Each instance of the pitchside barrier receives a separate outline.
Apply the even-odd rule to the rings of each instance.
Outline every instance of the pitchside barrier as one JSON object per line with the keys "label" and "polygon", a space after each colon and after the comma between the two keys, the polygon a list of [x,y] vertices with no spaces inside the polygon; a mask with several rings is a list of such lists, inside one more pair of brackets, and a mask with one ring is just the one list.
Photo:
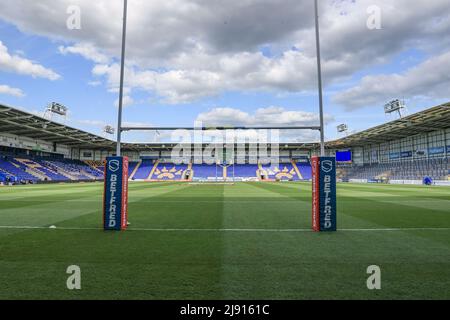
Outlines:
{"label": "pitchside barrier", "polygon": [[312,157],[312,164],[313,186],[312,228],[316,232],[329,232],[337,230],[337,200],[336,191],[337,187],[336,174],[336,159],[332,157]]}
{"label": "pitchside barrier", "polygon": [[108,157],[105,166],[105,173],[104,208],[103,210],[104,214],[104,230],[115,230],[117,231],[126,230],[128,219],[128,170],[129,162],[127,157]]}

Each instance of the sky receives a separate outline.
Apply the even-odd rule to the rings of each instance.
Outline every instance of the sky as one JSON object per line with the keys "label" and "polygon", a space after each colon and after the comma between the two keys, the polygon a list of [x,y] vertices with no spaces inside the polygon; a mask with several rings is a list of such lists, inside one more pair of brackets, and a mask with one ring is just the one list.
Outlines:
{"label": "sky", "polygon": [[[316,126],[319,122],[313,0],[129,0],[129,12],[125,77],[124,120],[125,126],[194,126],[194,121],[202,121],[205,125],[276,126]],[[383,106],[392,99],[405,99],[408,113],[414,113],[450,100],[450,0],[319,0],[326,131],[327,141],[341,137],[336,128],[340,124],[347,124],[351,133],[361,131],[396,118],[384,115]],[[54,101],[70,108],[69,118],[55,120],[102,136],[104,125],[116,126],[117,116],[123,0],[0,0],[0,102],[41,115],[48,104]],[[148,132],[126,133],[124,142],[157,142],[169,138]],[[318,133],[306,131],[287,131],[282,133],[286,141],[313,142],[318,140]]]}

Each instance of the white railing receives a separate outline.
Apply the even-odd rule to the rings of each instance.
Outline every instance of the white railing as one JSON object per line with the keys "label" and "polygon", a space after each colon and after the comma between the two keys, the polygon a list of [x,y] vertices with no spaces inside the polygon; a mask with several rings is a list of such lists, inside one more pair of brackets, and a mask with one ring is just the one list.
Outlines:
{"label": "white railing", "polygon": [[390,184],[405,185],[423,185],[423,181],[421,180],[390,180],[389,182]]}
{"label": "white railing", "polygon": [[368,183],[368,179],[350,179],[349,182],[352,183]]}
{"label": "white railing", "polygon": [[441,186],[450,186],[450,180],[436,180],[438,181],[434,181],[434,185]]}

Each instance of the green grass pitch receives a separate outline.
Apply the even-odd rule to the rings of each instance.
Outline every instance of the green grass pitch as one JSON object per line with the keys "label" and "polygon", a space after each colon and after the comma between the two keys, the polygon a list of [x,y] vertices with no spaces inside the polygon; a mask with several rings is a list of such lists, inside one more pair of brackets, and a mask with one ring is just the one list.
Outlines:
{"label": "green grass pitch", "polygon": [[[105,232],[101,230],[102,184],[49,185],[0,188],[0,299],[450,299],[450,188],[441,187],[361,185],[343,184],[338,186],[338,233],[318,234],[309,231],[311,224],[311,186],[307,183],[239,183],[235,185],[192,185],[180,183],[132,183],[130,187],[130,230],[125,232]],[[71,265],[81,266],[82,290],[69,291],[66,286],[66,268]],[[371,291],[366,288],[367,268],[371,265],[381,266],[382,290]]]}

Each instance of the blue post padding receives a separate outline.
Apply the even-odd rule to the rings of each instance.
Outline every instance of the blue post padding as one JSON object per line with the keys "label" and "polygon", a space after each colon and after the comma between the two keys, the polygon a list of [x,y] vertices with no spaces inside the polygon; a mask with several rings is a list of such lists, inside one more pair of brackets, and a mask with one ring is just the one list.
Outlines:
{"label": "blue post padding", "polygon": [[337,199],[336,162],[336,158],[332,157],[320,157],[319,169],[320,175],[319,183],[320,205],[320,231],[337,231]]}
{"label": "blue post padding", "polygon": [[105,184],[104,207],[104,230],[122,230],[122,212],[123,204],[122,206],[123,196],[123,157],[108,157],[107,160],[105,170]]}

